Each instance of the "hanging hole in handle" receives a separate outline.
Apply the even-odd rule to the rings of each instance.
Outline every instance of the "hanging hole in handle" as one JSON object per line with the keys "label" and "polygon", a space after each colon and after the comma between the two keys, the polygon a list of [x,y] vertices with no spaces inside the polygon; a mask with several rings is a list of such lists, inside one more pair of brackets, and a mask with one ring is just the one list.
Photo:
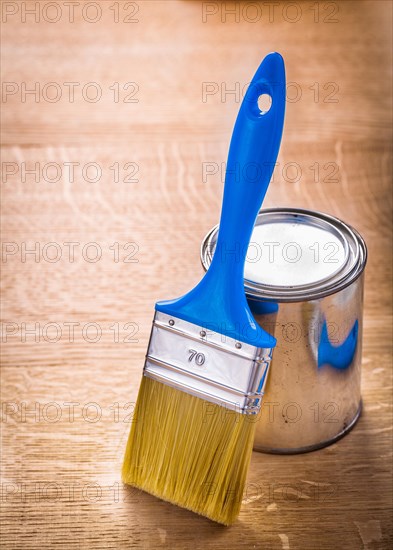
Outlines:
{"label": "hanging hole in handle", "polygon": [[262,93],[258,98],[258,102],[257,100],[259,111],[260,111],[260,115],[265,115],[270,109],[272,105],[272,98],[269,94],[265,93]]}

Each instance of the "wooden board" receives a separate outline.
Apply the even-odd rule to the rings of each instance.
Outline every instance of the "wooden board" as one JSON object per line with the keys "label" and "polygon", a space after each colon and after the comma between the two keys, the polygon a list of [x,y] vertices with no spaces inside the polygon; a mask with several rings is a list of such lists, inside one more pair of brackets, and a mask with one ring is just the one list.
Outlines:
{"label": "wooden board", "polygon": [[[24,13],[35,3],[3,2],[2,47],[3,113],[2,138],[3,255],[2,262],[2,546],[8,549],[91,549],[95,548],[186,549],[385,549],[392,543],[391,506],[391,254],[390,211],[391,167],[391,3],[387,1],[294,3],[234,2],[158,1],[80,3],[72,9],[63,2],[38,2],[37,15]],[[356,428],[346,438],[318,452],[295,456],[253,454],[246,494],[239,520],[230,530],[121,485],[119,472],[149,334],[154,301],[186,292],[200,278],[199,246],[204,235],[218,221],[224,168],[231,131],[243,90],[265,53],[278,49],[285,57],[289,86],[285,134],[273,182],[264,205],[315,208],[342,218],[362,232],[369,249],[365,296],[363,380],[364,413]]]}

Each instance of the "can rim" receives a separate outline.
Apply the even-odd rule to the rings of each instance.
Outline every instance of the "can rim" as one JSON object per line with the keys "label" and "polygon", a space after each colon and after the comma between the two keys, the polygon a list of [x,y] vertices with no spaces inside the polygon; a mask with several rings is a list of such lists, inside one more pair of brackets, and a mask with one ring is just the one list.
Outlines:
{"label": "can rim", "polygon": [[[315,282],[292,286],[269,285],[265,283],[258,283],[245,279],[244,284],[247,297],[259,301],[292,302],[315,300],[335,293],[345,288],[361,276],[364,270],[367,260],[367,248],[364,240],[358,231],[338,218],[322,212],[305,209],[279,207],[260,210],[257,219],[264,215],[279,216],[287,214],[295,217],[302,216],[311,224],[320,228],[322,225],[334,231],[344,246],[345,260],[336,271]],[[212,239],[217,235],[218,225],[215,225],[206,235],[202,242],[200,250],[200,258],[203,269],[208,270],[212,257]],[[351,255],[353,259],[352,266],[346,271]]]}

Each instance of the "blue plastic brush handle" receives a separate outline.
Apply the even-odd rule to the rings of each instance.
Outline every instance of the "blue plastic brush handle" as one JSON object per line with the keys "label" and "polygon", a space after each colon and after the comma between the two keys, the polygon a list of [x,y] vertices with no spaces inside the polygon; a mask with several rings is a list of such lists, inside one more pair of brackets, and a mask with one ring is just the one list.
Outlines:
{"label": "blue plastic brush handle", "polygon": [[[209,269],[199,284],[187,294],[175,300],[156,303],[157,310],[231,337],[258,347],[267,348],[275,347],[275,339],[261,328],[254,319],[246,300],[244,289],[244,264],[255,220],[267,190],[278,154],[284,122],[286,88],[284,61],[279,53],[271,53],[263,60],[246,92],[237,117],[230,145],[219,231],[216,249]],[[267,93],[272,99],[270,110],[263,114],[258,107],[258,97]]]}

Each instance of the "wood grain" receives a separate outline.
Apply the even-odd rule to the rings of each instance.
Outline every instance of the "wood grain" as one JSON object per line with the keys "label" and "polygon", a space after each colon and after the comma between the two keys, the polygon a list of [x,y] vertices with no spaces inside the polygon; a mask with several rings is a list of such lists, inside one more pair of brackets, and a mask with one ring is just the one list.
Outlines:
{"label": "wood grain", "polygon": [[[47,22],[57,14],[40,1],[40,22],[29,16],[22,22],[22,2],[3,2],[15,15],[3,16],[2,79],[15,93],[3,95],[2,268],[2,544],[7,549],[185,548],[250,549],[386,549],[392,542],[391,504],[391,244],[390,221],[391,203],[391,2],[333,2],[335,23],[325,21],[332,8],[325,3],[279,3],[270,22],[265,3],[259,2],[260,20],[249,22],[259,14],[245,3],[233,3],[239,16],[226,15],[224,3],[161,1],[138,1],[137,23],[122,23],[131,8],[119,1],[119,23],[114,22],[113,2],[100,1],[102,16],[95,24],[84,19],[81,6],[75,8],[75,21],[70,22],[63,2],[56,2],[63,14],[57,23]],[[296,206],[321,210],[342,218],[360,230],[369,247],[365,295],[363,382],[364,414],[353,431],[338,443],[317,452],[296,456],[253,455],[246,494],[239,520],[230,530],[121,485],[119,473],[156,299],[180,295],[200,277],[199,248],[202,238],[218,220],[222,187],[222,169],[240,97],[225,92],[246,85],[262,57],[273,49],[285,56],[292,102],[288,102],[285,133],[274,179],[266,199],[266,206]],[[82,88],[93,81],[103,95],[95,104],[83,98]],[[123,101],[135,88],[122,89],[127,82],[138,83],[137,103]],[[40,83],[38,100],[21,92]],[[74,102],[68,100],[66,82],[76,82]],[[58,87],[44,87],[52,81],[60,86],[62,98],[51,102]],[[65,163],[77,163],[72,182]],[[202,97],[207,83],[213,83],[214,94]],[[25,174],[38,163],[40,175]],[[99,181],[93,181],[97,164],[102,173]],[[38,258],[25,252],[36,245]],[[119,82],[119,102],[114,97]],[[98,250],[102,257],[91,262]],[[216,166],[217,174],[205,174]],[[293,176],[298,166],[302,177]],[[332,166],[338,176],[329,176]]]}

